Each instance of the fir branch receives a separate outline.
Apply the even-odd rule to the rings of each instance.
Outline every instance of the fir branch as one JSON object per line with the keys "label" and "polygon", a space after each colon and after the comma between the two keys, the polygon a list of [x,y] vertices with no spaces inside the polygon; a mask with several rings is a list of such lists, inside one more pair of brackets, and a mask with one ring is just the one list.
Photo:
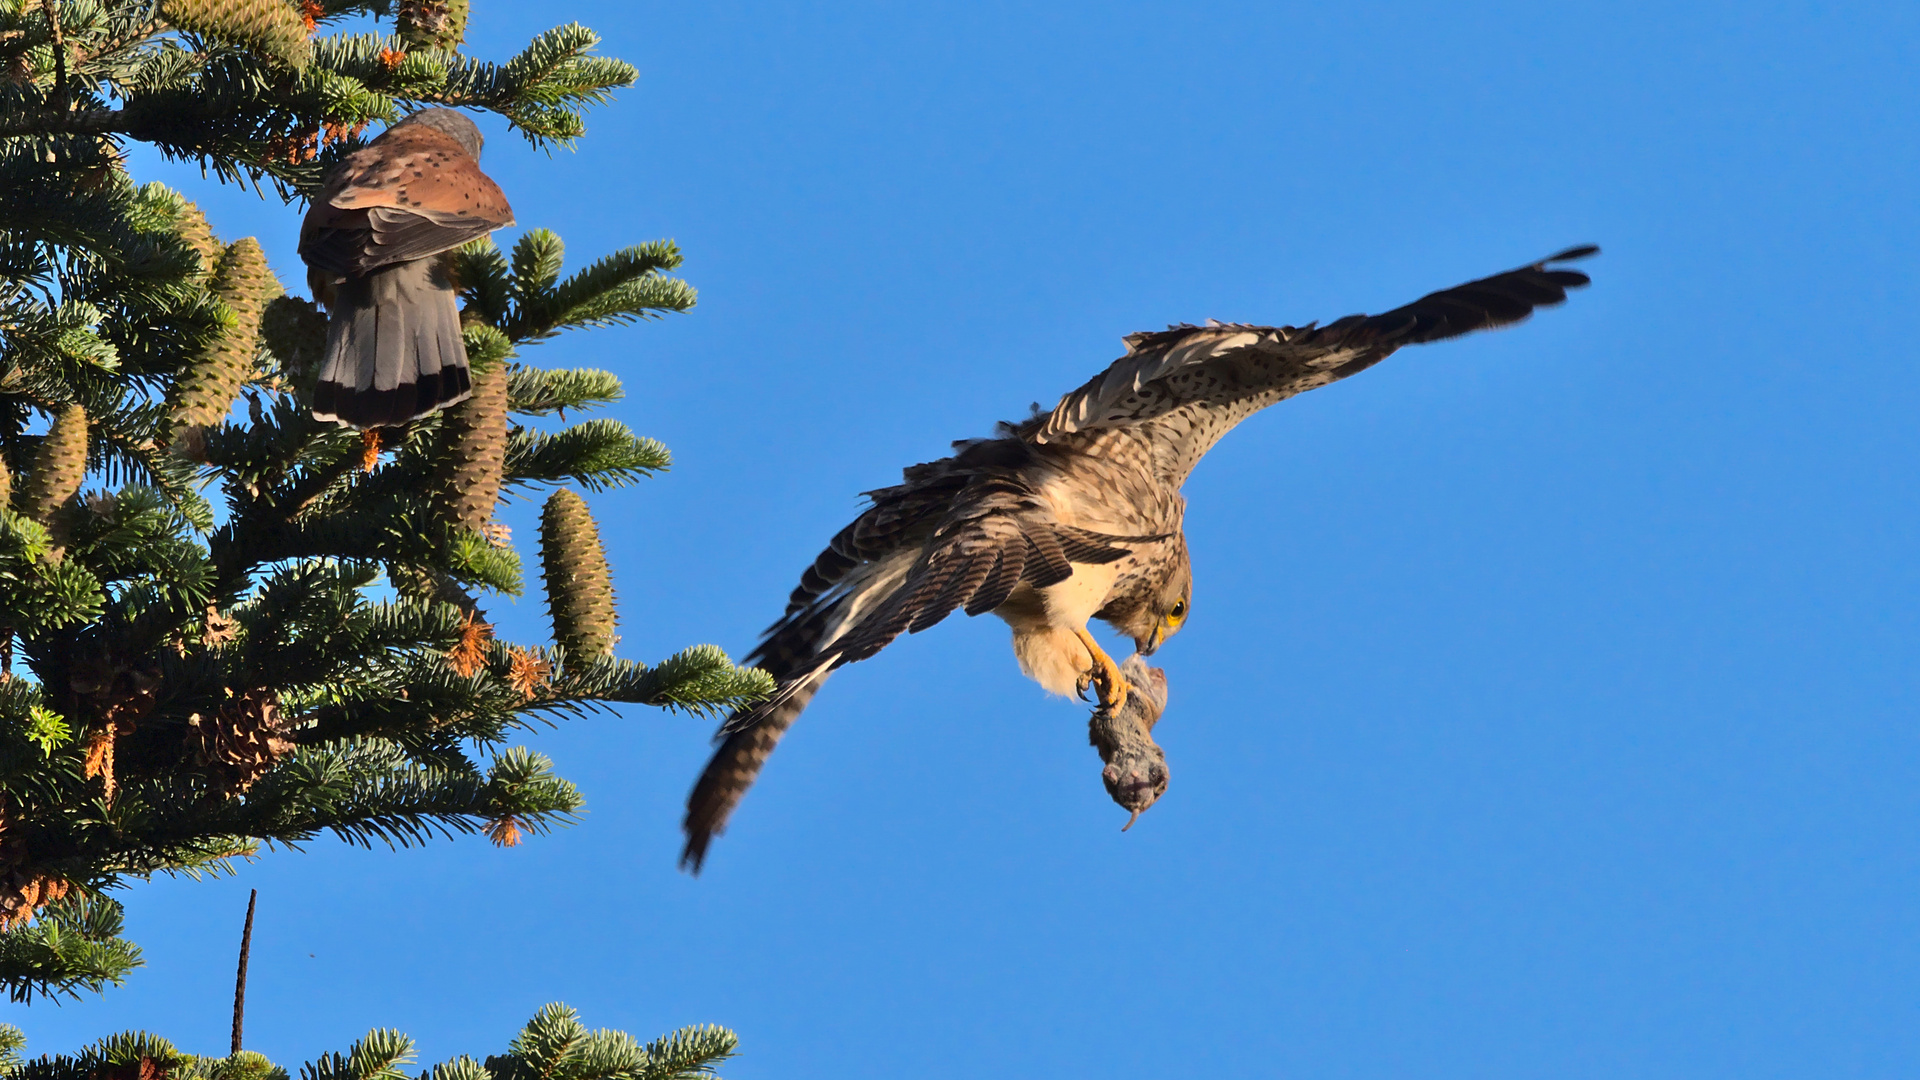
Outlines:
{"label": "fir branch", "polygon": [[705,1080],[716,1075],[713,1067],[737,1054],[738,1038],[734,1032],[718,1025],[686,1026],[645,1046],[646,1065],[635,1074],[638,1080]]}
{"label": "fir branch", "polygon": [[412,1061],[415,1055],[413,1041],[399,1032],[387,1029],[375,1029],[354,1044],[346,1054],[331,1053],[303,1066],[299,1073],[301,1080],[407,1080],[405,1072],[399,1067]]}
{"label": "fir branch", "polygon": [[[609,1030],[587,1031],[574,1010],[556,1002],[542,1008],[510,1042],[507,1053],[488,1057],[483,1064],[464,1054],[427,1069],[421,1080],[716,1080],[715,1066],[736,1054],[738,1039],[731,1031],[714,1025],[684,1027],[643,1045],[627,1033]],[[167,1040],[145,1032],[128,1032],[104,1038],[73,1055],[49,1055],[29,1062],[20,1060],[25,1037],[12,1025],[0,1025],[0,1070],[11,1080],[101,1080],[113,1077],[146,1075],[184,1080],[288,1080],[288,1073],[259,1054],[241,1050],[223,1059],[185,1054]],[[406,1080],[405,1067],[415,1059],[414,1041],[392,1029],[374,1029],[343,1052],[326,1053],[299,1068],[300,1080]]]}
{"label": "fir branch", "polygon": [[759,669],[736,667],[716,645],[698,645],[682,651],[652,667],[607,657],[568,672],[554,683],[542,705],[619,701],[674,708],[701,715],[720,715],[765,696],[773,690],[772,678]]}
{"label": "fir branch", "polygon": [[[511,258],[512,298],[515,305],[522,308],[531,303],[538,303],[552,287],[558,277],[564,259],[564,245],[560,238],[549,230],[537,228],[528,231],[515,243]],[[519,337],[509,332],[510,337]]]}
{"label": "fir branch", "polygon": [[60,19],[58,0],[42,0],[42,6],[49,24],[51,44],[53,49],[56,67],[55,86],[55,100],[57,109],[64,111],[70,107],[68,80],[68,49]]}
{"label": "fir branch", "polygon": [[249,833],[283,841],[300,841],[326,829],[348,843],[369,847],[376,841],[398,848],[416,846],[434,838],[479,832],[495,819],[511,815],[536,831],[571,822],[584,802],[575,788],[551,774],[549,761],[537,755],[526,755],[529,766],[485,777],[412,763],[402,748],[383,739],[358,739],[327,747],[299,748],[250,791],[244,808],[209,814],[211,820],[234,815]]}
{"label": "fir branch", "polygon": [[513,293],[512,270],[507,260],[489,236],[468,243],[456,251],[451,260],[451,275],[467,302],[467,310],[488,324],[496,324],[507,316]]}
{"label": "fir branch", "polygon": [[624,486],[640,478],[669,467],[671,459],[666,447],[655,440],[639,437],[619,421],[601,419],[582,422],[552,434],[517,429],[510,438],[505,467],[508,484],[575,482],[592,491]]}
{"label": "fir branch", "polygon": [[123,914],[120,904],[103,896],[72,893],[48,906],[35,923],[0,932],[0,982],[14,1003],[30,1003],[34,996],[80,998],[82,990],[97,994],[109,986],[123,985],[129,972],[143,964],[140,947],[121,938]]}
{"label": "fir branch", "polygon": [[683,1028],[644,1045],[623,1032],[605,1030],[588,1032],[574,1010],[556,1002],[542,1008],[510,1045],[507,1054],[486,1059],[486,1068],[495,1080],[706,1080],[715,1076],[714,1066],[735,1055],[738,1038],[727,1029],[712,1025]]}
{"label": "fir branch", "polygon": [[423,1080],[494,1080],[493,1074],[477,1061],[467,1055],[462,1055],[449,1061],[435,1065],[425,1075]]}
{"label": "fir branch", "polygon": [[594,369],[552,370],[521,365],[512,370],[509,387],[509,407],[512,412],[523,415],[543,416],[571,409],[586,409],[620,400],[625,396],[619,378],[610,372]]}
{"label": "fir branch", "polygon": [[567,310],[589,302],[593,297],[642,277],[677,268],[684,260],[673,241],[656,241],[651,243],[627,247],[599,260],[590,267],[577,273],[553,291],[553,306],[559,310]]}
{"label": "fir branch", "polygon": [[14,138],[37,135],[131,133],[136,129],[126,110],[98,109],[68,111],[55,108],[48,108],[40,111],[0,116],[0,138]]}

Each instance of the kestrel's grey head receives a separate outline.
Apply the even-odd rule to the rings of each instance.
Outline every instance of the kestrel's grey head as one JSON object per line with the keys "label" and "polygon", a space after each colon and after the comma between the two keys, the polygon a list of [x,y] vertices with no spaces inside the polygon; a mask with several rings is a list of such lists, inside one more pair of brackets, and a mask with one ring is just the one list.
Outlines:
{"label": "kestrel's grey head", "polygon": [[462,112],[444,108],[431,108],[416,112],[394,126],[398,128],[407,125],[424,125],[454,138],[474,161],[480,161],[484,140],[482,134],[475,123]]}
{"label": "kestrel's grey head", "polygon": [[1009,623],[1020,669],[1060,694],[1095,687],[1108,714],[1130,697],[1129,679],[1086,629],[1097,617],[1129,636],[1140,654],[1152,653],[1186,623],[1193,597],[1180,488],[1197,462],[1228,430],[1263,408],[1362,371],[1400,348],[1518,322],[1590,281],[1584,273],[1548,264],[1595,254],[1583,246],[1508,272],[1440,291],[1378,316],[1354,315],[1323,325],[1277,327],[1212,323],[1128,336],[1124,355],[1050,411],[1002,428],[997,438],[959,442],[952,457],[906,469],[903,484],[869,493],[874,505],[838,534],[803,575],[783,615],[746,659],[773,674],[778,686],[768,699],[734,713],[720,728],[721,743],[688,799],[683,865],[694,870],[781,737],[834,669],[875,655],[899,635],[928,629],[956,611],[994,614]]}
{"label": "kestrel's grey head", "polygon": [[1148,657],[1184,626],[1190,614],[1192,586],[1191,564],[1184,535],[1177,534],[1157,543],[1166,548],[1149,562],[1160,572],[1142,581],[1137,589],[1110,594],[1107,604],[1094,613],[1093,617],[1105,621],[1132,639],[1139,654]]}

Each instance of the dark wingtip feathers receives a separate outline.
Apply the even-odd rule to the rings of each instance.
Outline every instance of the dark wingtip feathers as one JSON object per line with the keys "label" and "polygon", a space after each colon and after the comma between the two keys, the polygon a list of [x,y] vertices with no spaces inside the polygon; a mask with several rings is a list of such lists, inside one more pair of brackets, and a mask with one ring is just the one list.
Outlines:
{"label": "dark wingtip feathers", "polygon": [[[1480,330],[1506,327],[1525,320],[1538,308],[1555,306],[1567,300],[1567,291],[1591,284],[1590,276],[1578,270],[1549,268],[1549,264],[1586,258],[1600,252],[1596,244],[1569,248],[1523,267],[1432,293],[1402,307],[1364,320],[1364,332],[1389,350],[1402,345],[1432,342]],[[1324,327],[1322,334],[1338,331],[1349,323],[1350,317]]]}
{"label": "dark wingtip feathers", "polygon": [[1600,246],[1592,244],[1585,244],[1566,249],[1542,260],[1534,265],[1540,267],[1549,263],[1570,261],[1583,259],[1600,253]]}

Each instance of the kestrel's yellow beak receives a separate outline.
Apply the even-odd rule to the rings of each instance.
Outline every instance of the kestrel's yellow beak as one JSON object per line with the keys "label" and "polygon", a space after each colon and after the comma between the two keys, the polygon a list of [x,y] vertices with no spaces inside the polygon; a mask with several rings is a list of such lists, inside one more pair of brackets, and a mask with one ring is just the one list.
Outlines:
{"label": "kestrel's yellow beak", "polygon": [[1145,643],[1136,642],[1137,650],[1142,657],[1153,655],[1166,638],[1166,628],[1164,623],[1156,627]]}
{"label": "kestrel's yellow beak", "polygon": [[1143,641],[1136,639],[1136,645],[1140,656],[1151,656],[1169,638],[1183,626],[1187,616],[1187,603],[1183,600],[1170,612],[1161,619],[1147,639]]}

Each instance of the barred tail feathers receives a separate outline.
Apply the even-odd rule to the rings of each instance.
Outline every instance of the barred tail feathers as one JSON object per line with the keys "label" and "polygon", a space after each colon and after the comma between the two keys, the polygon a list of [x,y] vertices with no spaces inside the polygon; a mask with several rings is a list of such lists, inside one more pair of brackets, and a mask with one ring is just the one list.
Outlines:
{"label": "barred tail feathers", "polygon": [[329,321],[326,355],[315,392],[314,413],[317,419],[335,420],[363,428],[404,423],[465,399],[472,390],[454,291],[439,259],[427,258],[384,267],[362,277],[348,277],[337,283]]}
{"label": "barred tail feathers", "polygon": [[[722,731],[733,729],[725,735],[690,793],[683,825],[686,839],[680,861],[681,868],[698,876],[713,838],[723,833],[731,815],[782,738],[830,674],[830,668],[824,668],[801,679],[782,685],[774,696],[731,718]],[[735,721],[746,721],[736,729]]]}

